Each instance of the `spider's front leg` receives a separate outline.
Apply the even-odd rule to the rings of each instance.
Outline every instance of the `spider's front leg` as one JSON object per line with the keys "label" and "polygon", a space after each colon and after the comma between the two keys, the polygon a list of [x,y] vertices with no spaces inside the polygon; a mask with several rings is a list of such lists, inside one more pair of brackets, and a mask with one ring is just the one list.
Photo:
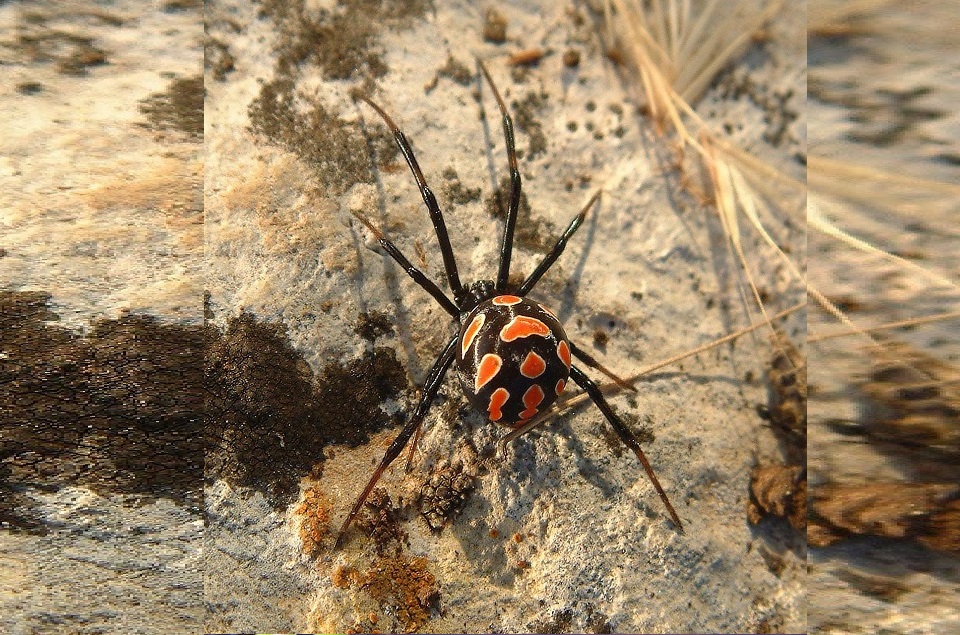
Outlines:
{"label": "spider's front leg", "polygon": [[441,385],[446,372],[453,361],[458,338],[454,337],[445,348],[431,369],[425,382],[421,398],[410,420],[391,444],[383,458],[346,518],[339,532],[335,543],[334,550],[339,550],[344,544],[345,533],[387,467],[400,455],[414,433],[418,429]]}
{"label": "spider's front leg", "polygon": [[666,507],[674,523],[680,532],[683,533],[683,526],[679,517],[658,480],[649,461],[645,455],[637,438],[613,411],[603,396],[599,388],[585,373],[575,366],[570,368],[570,377],[580,386],[584,389],[606,418],[620,438],[635,454],[640,461],[652,483]]}

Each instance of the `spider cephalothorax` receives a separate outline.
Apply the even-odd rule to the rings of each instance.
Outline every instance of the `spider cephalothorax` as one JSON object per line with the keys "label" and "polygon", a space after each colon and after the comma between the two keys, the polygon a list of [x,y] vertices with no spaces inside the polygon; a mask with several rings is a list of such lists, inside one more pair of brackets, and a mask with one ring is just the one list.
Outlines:
{"label": "spider cephalothorax", "polygon": [[345,533],[385,469],[398,457],[410,440],[416,436],[448,369],[456,360],[458,376],[469,402],[491,421],[513,427],[536,425],[536,420],[560,395],[570,378],[586,391],[622,440],[636,454],[678,529],[682,530],[682,523],[659,483],[635,435],[613,412],[597,385],[571,361],[573,357],[613,378],[624,387],[633,388],[601,366],[593,357],[570,342],[556,316],[540,304],[525,297],[558,258],[601,194],[596,191],[541,262],[516,289],[507,287],[521,190],[521,178],[517,163],[511,117],[484,64],[477,62],[490,87],[500,109],[510,170],[511,186],[496,281],[481,280],[465,287],[461,282],[443,216],[435,197],[427,185],[408,141],[384,110],[368,98],[360,97],[385,120],[414,176],[436,232],[453,299],[413,265],[385,235],[364,216],[355,212],[358,219],[376,236],[381,246],[457,323],[458,333],[451,338],[429,372],[418,405],[406,425],[390,446],[343,523],[335,547],[342,547]]}

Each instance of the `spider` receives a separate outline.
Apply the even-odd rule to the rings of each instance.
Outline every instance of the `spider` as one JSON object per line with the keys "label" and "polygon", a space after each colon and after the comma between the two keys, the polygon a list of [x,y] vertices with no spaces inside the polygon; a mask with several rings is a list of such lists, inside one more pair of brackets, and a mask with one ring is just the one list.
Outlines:
{"label": "spider", "polygon": [[411,439],[419,435],[420,427],[451,365],[455,363],[461,386],[472,406],[492,421],[518,431],[554,403],[570,379],[585,390],[625,445],[635,453],[681,534],[684,527],[656,476],[637,438],[608,405],[597,384],[572,362],[573,357],[608,376],[625,388],[636,389],[600,365],[593,357],[569,341],[556,315],[544,306],[526,297],[559,257],[601,194],[596,191],[533,272],[514,290],[508,285],[514,233],[521,194],[521,178],[517,163],[512,120],[486,65],[476,60],[499,106],[508,158],[511,186],[496,280],[480,280],[466,286],[461,282],[442,212],[419,167],[413,151],[404,134],[383,109],[365,95],[358,96],[378,113],[390,130],[413,175],[431,217],[442,255],[446,277],[453,299],[411,263],[389,239],[360,212],[353,213],[377,239],[381,246],[459,325],[459,333],[450,339],[428,373],[419,401],[411,417],[389,448],[341,526],[334,548],[339,550],[344,545],[346,532],[385,470],[396,460]]}

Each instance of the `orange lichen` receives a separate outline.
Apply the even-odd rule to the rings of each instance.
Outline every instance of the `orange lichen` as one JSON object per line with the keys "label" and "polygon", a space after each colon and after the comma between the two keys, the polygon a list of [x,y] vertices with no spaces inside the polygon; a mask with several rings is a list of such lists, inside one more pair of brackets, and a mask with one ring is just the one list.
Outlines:
{"label": "orange lichen", "polygon": [[350,585],[358,586],[362,583],[362,578],[357,570],[352,567],[340,565],[336,567],[331,574],[331,580],[335,587],[342,589],[348,588]]}
{"label": "orange lichen", "polygon": [[321,550],[324,538],[328,535],[331,505],[320,489],[316,485],[306,491],[301,502],[294,512],[302,517],[299,533],[304,551],[310,557],[316,556]]}
{"label": "orange lichen", "polygon": [[430,616],[430,610],[438,605],[440,597],[436,579],[427,567],[427,559],[422,557],[410,558],[402,554],[396,556],[379,558],[365,574],[361,586],[373,599],[379,603],[384,613],[395,615],[405,633],[414,632],[426,623]]}

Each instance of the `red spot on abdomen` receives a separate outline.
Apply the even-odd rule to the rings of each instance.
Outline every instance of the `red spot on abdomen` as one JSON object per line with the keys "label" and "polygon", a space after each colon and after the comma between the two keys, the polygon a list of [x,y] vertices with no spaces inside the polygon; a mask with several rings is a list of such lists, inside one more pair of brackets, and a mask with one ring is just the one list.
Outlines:
{"label": "red spot on abdomen", "polygon": [[505,306],[510,306],[518,304],[523,300],[519,297],[511,295],[500,295],[502,296],[497,296],[492,299],[492,304],[496,305]]}
{"label": "red spot on abdomen", "polygon": [[502,359],[497,355],[488,353],[483,356],[479,364],[475,380],[475,392],[478,393],[484,385],[485,385],[495,377],[499,371],[502,365]]}
{"label": "red spot on abdomen", "polygon": [[523,419],[529,419],[534,416],[538,412],[537,408],[544,399],[544,393],[540,385],[534,384],[527,389],[522,398],[524,405],[527,408],[519,415]]}
{"label": "red spot on abdomen", "polygon": [[506,403],[510,396],[509,392],[505,388],[499,387],[492,393],[488,407],[489,417],[491,421],[497,421],[502,418],[502,414],[501,410],[504,404]]}
{"label": "red spot on abdomen", "polygon": [[566,383],[566,381],[562,379],[560,379],[557,383],[555,392],[559,396],[562,392],[565,387]]}
{"label": "red spot on abdomen", "polygon": [[561,340],[558,345],[557,350],[558,355],[561,360],[568,369],[571,367],[571,353],[566,341]]}
{"label": "red spot on abdomen", "polygon": [[484,323],[485,321],[485,315],[481,313],[476,315],[464,332],[463,339],[461,345],[461,359],[465,359],[467,350],[469,349],[476,337],[478,332]]}
{"label": "red spot on abdomen", "polygon": [[545,371],[546,367],[545,360],[532,350],[526,356],[520,367],[520,371],[522,375],[528,378],[535,378],[539,376]]}
{"label": "red spot on abdomen", "polygon": [[548,326],[543,322],[535,318],[524,316],[517,316],[509,323],[501,329],[500,338],[506,342],[510,342],[520,338],[537,335],[535,336],[547,337],[551,332]]}

